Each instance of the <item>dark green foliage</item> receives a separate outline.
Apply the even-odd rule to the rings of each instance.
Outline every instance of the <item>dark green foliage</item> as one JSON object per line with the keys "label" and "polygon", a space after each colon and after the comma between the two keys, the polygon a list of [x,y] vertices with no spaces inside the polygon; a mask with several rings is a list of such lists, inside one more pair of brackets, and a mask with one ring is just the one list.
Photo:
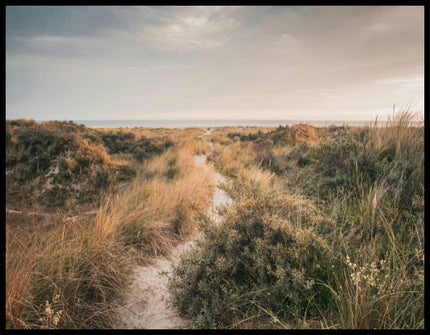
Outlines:
{"label": "dark green foliage", "polygon": [[284,127],[280,125],[279,126],[275,131],[273,131],[267,135],[273,140],[274,145],[275,144],[280,144],[285,145],[292,144],[292,142],[293,138],[292,138],[290,130],[291,128],[287,125]]}
{"label": "dark green foliage", "polygon": [[138,148],[136,148],[135,151],[134,155],[135,159],[139,162],[141,162],[147,157],[147,153],[144,149]]}
{"label": "dark green foliage", "polygon": [[248,135],[237,133],[231,133],[227,134],[227,137],[231,139],[235,139],[236,137],[240,139],[240,141],[244,142],[247,141],[255,141],[257,138],[261,137],[262,133],[260,130],[257,134],[248,133]]}
{"label": "dark green foliage", "polygon": [[[284,320],[290,318],[298,311],[308,310],[309,315],[315,314],[314,304],[328,304],[329,291],[314,284],[314,279],[327,278],[328,258],[328,248],[324,241],[312,228],[312,210],[305,201],[249,181],[237,180],[232,187],[226,189],[234,201],[233,206],[224,213],[223,221],[219,226],[210,225],[205,232],[204,239],[200,241],[197,247],[186,255],[175,269],[170,285],[175,303],[183,313],[194,318],[200,327],[222,327],[231,325],[235,317],[261,315],[261,310],[255,304],[262,306]],[[268,315],[262,315],[263,320]]]}
{"label": "dark green foliage", "polygon": [[171,167],[166,170],[166,178],[169,180],[174,179],[178,172],[176,168],[172,167]]}
{"label": "dark green foliage", "polygon": [[142,137],[137,140],[135,133],[119,131],[121,132],[113,132],[103,133],[101,137],[104,145],[108,150],[109,154],[116,154],[120,153],[127,154],[133,154],[137,160],[141,162],[143,159],[147,159],[155,154],[160,154],[173,145],[171,141],[163,138],[157,139],[150,139]]}
{"label": "dark green foliage", "polygon": [[338,189],[341,189],[348,192],[357,188],[357,178],[375,180],[378,172],[373,157],[364,151],[364,145],[360,140],[361,134],[355,133],[349,133],[347,136],[335,139],[331,138],[327,138],[320,143],[309,148],[309,150],[298,158],[297,162],[299,167],[303,168],[303,175],[301,184],[304,189],[316,196],[324,199],[331,195],[336,194]]}
{"label": "dark green foliage", "polygon": [[302,189],[321,199],[325,199],[341,190],[359,197],[362,189],[384,182],[389,196],[396,197],[396,201],[403,206],[408,207],[412,205],[413,193],[420,190],[420,181],[418,172],[422,170],[417,160],[411,156],[396,156],[395,146],[389,145],[376,151],[368,144],[370,140],[368,131],[362,130],[356,131],[352,130],[345,135],[336,139],[328,138],[319,144],[312,147],[298,159],[298,165],[304,168],[301,183]]}
{"label": "dark green foliage", "polygon": [[393,147],[389,148],[388,148],[382,151],[379,156],[379,160],[383,161],[385,158],[388,162],[392,162],[394,160],[395,156],[395,148]]}
{"label": "dark green foliage", "polygon": [[101,172],[97,172],[95,177],[94,180],[94,186],[97,188],[106,187],[108,184],[109,176],[107,172],[105,171],[99,171]]}
{"label": "dark green foliage", "polygon": [[176,160],[175,158],[168,161],[167,162],[167,167],[165,175],[168,180],[172,180],[173,179],[178,175],[179,171],[176,165]]}

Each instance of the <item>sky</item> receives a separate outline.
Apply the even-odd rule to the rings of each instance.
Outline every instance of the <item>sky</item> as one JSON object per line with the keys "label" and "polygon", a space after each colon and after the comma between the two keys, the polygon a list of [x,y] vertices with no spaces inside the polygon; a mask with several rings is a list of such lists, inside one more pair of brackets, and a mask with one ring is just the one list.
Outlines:
{"label": "sky", "polygon": [[132,7],[6,6],[6,119],[25,118],[39,120],[158,119],[206,118],[211,119],[352,120],[372,120],[392,113],[394,103],[397,109],[408,104],[416,111],[424,113],[424,6],[316,7],[188,6]]}

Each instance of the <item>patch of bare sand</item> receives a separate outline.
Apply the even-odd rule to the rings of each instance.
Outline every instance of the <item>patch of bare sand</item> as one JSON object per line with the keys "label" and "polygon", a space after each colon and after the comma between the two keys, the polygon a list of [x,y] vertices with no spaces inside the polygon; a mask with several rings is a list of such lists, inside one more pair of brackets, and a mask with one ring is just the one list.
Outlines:
{"label": "patch of bare sand", "polygon": [[194,240],[189,240],[172,249],[168,256],[160,257],[156,258],[153,264],[148,266],[140,266],[136,268],[134,281],[130,286],[126,298],[127,304],[121,308],[122,321],[118,328],[141,329],[177,329],[185,327],[187,320],[181,318],[171,304],[168,288],[168,278],[171,273],[173,264],[177,262],[179,258],[187,249],[193,245]]}
{"label": "patch of bare sand", "polygon": [[[196,232],[190,239],[181,243],[171,250],[167,256],[155,258],[152,265],[146,266],[140,266],[136,268],[134,280],[127,291],[126,304],[120,308],[121,321],[117,328],[126,329],[177,329],[186,328],[187,320],[179,316],[178,312],[172,305],[169,291],[168,290],[168,279],[172,272],[173,267],[184,253],[194,245],[199,234]],[[224,191],[216,187],[213,199],[213,205],[209,212],[215,223],[219,223],[220,219],[216,213],[216,207],[222,204],[227,204],[232,201]],[[196,155],[193,160],[198,164],[204,164],[206,161],[206,155]],[[214,172],[214,176],[216,185],[226,181],[222,175]]]}

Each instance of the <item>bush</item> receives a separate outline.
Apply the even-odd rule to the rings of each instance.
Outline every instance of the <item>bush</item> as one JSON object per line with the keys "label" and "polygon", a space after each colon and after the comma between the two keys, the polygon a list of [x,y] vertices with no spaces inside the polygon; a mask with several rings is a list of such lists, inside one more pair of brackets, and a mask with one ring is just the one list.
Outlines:
{"label": "bush", "polygon": [[303,189],[316,197],[325,199],[341,190],[346,193],[357,189],[357,177],[374,180],[376,179],[376,169],[373,157],[364,151],[364,144],[359,141],[360,134],[352,131],[345,136],[337,139],[327,138],[317,145],[310,147],[308,151],[298,158],[298,163],[299,167],[303,167],[303,175],[300,183]]}
{"label": "bush", "polygon": [[147,156],[147,155],[146,151],[142,149],[139,147],[137,148],[136,149],[134,155],[135,159],[139,162],[142,162]]}
{"label": "bush", "polygon": [[328,303],[330,294],[321,287],[315,284],[315,278],[322,279],[327,277],[329,247],[313,228],[315,220],[312,204],[299,197],[283,193],[276,189],[242,176],[230,187],[224,187],[234,201],[232,207],[222,210],[223,220],[219,226],[213,224],[207,226],[204,237],[199,241],[197,247],[189,252],[174,270],[170,285],[174,298],[174,304],[186,315],[193,317],[199,327],[228,327],[233,325],[235,319],[254,318],[254,321],[267,322],[268,314],[262,313],[263,309],[284,320],[307,309],[309,314],[315,315],[316,310],[310,306]]}

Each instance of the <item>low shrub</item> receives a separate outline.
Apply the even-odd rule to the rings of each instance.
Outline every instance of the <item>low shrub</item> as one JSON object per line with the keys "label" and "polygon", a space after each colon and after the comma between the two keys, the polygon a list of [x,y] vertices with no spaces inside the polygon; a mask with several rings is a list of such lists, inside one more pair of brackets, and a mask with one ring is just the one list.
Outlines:
{"label": "low shrub", "polygon": [[218,225],[210,224],[206,226],[205,234],[196,247],[183,257],[180,263],[174,270],[170,285],[175,304],[181,312],[192,318],[197,323],[197,327],[209,328],[226,327],[235,327],[236,320],[251,319],[255,322],[267,322],[269,314],[274,316],[272,320],[282,320],[271,325],[278,326],[298,313],[302,315],[306,309],[309,315],[315,316],[318,309],[329,302],[329,292],[314,281],[327,278],[329,266],[328,254],[330,249],[322,237],[315,231],[314,226],[318,224],[317,216],[311,203],[300,197],[284,193],[268,182],[270,178],[267,173],[260,179],[253,172],[241,174],[232,186],[223,185],[233,200],[233,205],[220,211],[223,215],[223,221]]}

